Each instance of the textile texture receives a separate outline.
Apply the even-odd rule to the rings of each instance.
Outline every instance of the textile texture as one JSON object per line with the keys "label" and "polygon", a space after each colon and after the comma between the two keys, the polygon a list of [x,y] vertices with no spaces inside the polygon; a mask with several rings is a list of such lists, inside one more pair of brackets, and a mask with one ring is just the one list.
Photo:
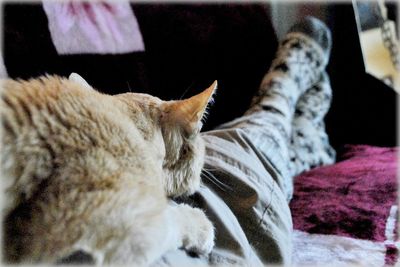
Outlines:
{"label": "textile texture", "polygon": [[[398,216],[397,211],[397,191],[398,185],[396,177],[397,171],[397,148],[386,148],[361,145],[348,146],[337,164],[314,169],[295,177],[295,189],[294,196],[290,204],[293,218],[294,229],[308,234],[297,234],[307,239],[319,237],[326,240],[330,239],[335,242],[331,243],[331,249],[326,249],[325,253],[331,253],[339,247],[346,251],[352,242],[358,245],[366,244],[370,247],[379,248],[370,253],[344,261],[338,253],[336,259],[338,264],[343,263],[362,264],[369,257],[379,257],[382,264],[394,264],[397,260],[398,249],[399,245],[397,231]],[[317,264],[309,259],[304,262],[305,247],[297,247],[297,257],[294,261],[300,264]],[[334,264],[331,257],[325,257],[319,254],[318,258],[323,260],[320,264]],[[342,244],[338,240],[348,240]],[[376,261],[372,260],[369,265]]]}
{"label": "textile texture", "polygon": [[[101,92],[113,94],[131,91],[151,93],[165,99],[179,99],[187,87],[186,96],[196,94],[213,80],[218,78],[219,89],[204,131],[243,115],[273,57],[277,42],[263,5],[153,5],[133,3],[76,5],[68,4],[53,5],[8,3],[3,6],[4,45],[0,55],[0,77],[29,78],[47,73],[63,75],[78,72]],[[304,173],[295,178],[294,196],[290,204],[294,224],[293,243],[293,264],[298,265],[342,265],[355,264],[375,266],[394,265],[398,260],[398,236],[396,228],[398,221],[396,168],[397,164],[397,149],[366,146],[349,146],[337,164],[319,168]],[[208,132],[208,167],[213,178],[203,178],[209,189],[203,188],[193,197],[218,226],[218,250],[212,256],[211,262],[218,264],[238,264],[244,261],[259,265],[258,253],[272,263],[289,262],[292,224],[284,193],[281,189],[282,177],[271,162],[280,162],[280,155],[274,152],[274,142],[264,138],[262,146],[269,156],[268,160],[254,150],[254,144],[261,141],[237,130]],[[336,143],[376,141],[386,142],[384,136],[391,131],[390,122],[395,96],[375,81],[355,74],[354,67],[343,54],[343,50],[351,51],[346,40],[346,49],[334,49],[330,73],[340,72],[363,85],[353,88],[347,79],[332,79],[334,90],[333,111],[328,114],[330,135],[336,136]],[[159,266],[206,264],[204,259],[193,259],[181,250],[165,256]],[[340,27],[340,38],[332,37],[337,45],[350,30],[348,20],[342,20],[346,27]],[[252,219],[262,223],[263,231],[250,227]],[[76,43],[63,37],[78,36],[82,42]],[[247,151],[239,157],[230,146]],[[238,177],[228,183],[224,177]],[[265,106],[262,111],[271,111],[271,107]],[[225,166],[228,160],[235,167]],[[248,237],[244,233],[242,226],[247,229]],[[58,11],[66,11],[57,18]],[[225,216],[216,216],[218,210]],[[68,10],[81,11],[68,14]],[[225,144],[219,148],[215,143]],[[127,29],[124,23],[132,24]],[[351,9],[350,18],[355,17]],[[215,172],[216,167],[223,171]],[[379,108],[370,109],[377,104]],[[256,209],[251,208],[256,203]]]}

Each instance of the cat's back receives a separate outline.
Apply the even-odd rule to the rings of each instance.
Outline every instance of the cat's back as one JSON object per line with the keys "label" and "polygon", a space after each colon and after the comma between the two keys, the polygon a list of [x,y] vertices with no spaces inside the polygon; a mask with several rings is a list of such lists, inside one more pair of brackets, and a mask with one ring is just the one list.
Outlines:
{"label": "cat's back", "polygon": [[[50,76],[26,81],[5,80],[1,81],[1,112],[3,135],[3,143],[6,148],[15,150],[11,152],[30,154],[37,156],[48,162],[63,158],[71,160],[67,155],[71,154],[75,156],[95,151],[103,150],[115,158],[122,160],[135,155],[137,151],[143,148],[143,137],[129,116],[119,106],[125,104],[112,96],[102,94],[94,90],[86,90],[77,84],[66,79],[54,76]],[[40,152],[50,154],[39,156]],[[146,153],[141,154],[146,158]]]}
{"label": "cat's back", "polygon": [[[35,250],[45,252],[49,255],[59,255],[70,244],[77,242],[83,232],[99,220],[108,219],[103,216],[126,216],[122,221],[128,224],[132,222],[135,212],[140,213],[152,205],[156,207],[165,202],[164,198],[153,199],[152,195],[162,195],[160,167],[146,151],[143,137],[128,115],[118,108],[119,102],[111,96],[101,94],[93,90],[85,90],[75,83],[58,77],[44,77],[27,81],[2,80],[0,86],[1,94],[2,144],[1,175],[5,188],[5,212],[9,214],[6,220],[6,241],[9,245],[8,258],[14,260],[27,256],[32,258],[42,256],[32,254]],[[133,211],[130,213],[115,213],[122,207]],[[134,199],[141,199],[145,202],[143,207]]]}
{"label": "cat's back", "polygon": [[3,136],[2,141],[2,172],[14,178],[14,185],[29,188],[28,183],[34,178],[35,183],[48,178],[56,171],[67,173],[75,172],[82,173],[94,172],[99,176],[107,176],[111,170],[133,168],[132,172],[140,173],[144,172],[148,173],[156,169],[152,164],[152,154],[147,152],[145,139],[131,118],[122,107],[124,103],[111,96],[102,94],[94,90],[84,89],[78,84],[56,76],[51,76],[25,81],[5,80],[1,81],[1,96],[0,101]]}

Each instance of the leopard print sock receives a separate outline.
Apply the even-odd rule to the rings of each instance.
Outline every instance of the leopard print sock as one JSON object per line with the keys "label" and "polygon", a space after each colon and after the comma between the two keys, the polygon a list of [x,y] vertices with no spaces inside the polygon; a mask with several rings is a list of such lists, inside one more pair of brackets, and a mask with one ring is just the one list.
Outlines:
{"label": "leopard print sock", "polygon": [[334,149],[330,146],[328,136],[325,130],[324,118],[329,109],[332,97],[332,92],[329,79],[327,73],[323,72],[319,81],[302,95],[297,103],[292,125],[292,131],[290,151],[290,173],[294,176],[302,172],[318,166],[330,164],[334,163],[336,154]]}
{"label": "leopard print sock", "polygon": [[[269,143],[274,147],[268,149],[267,156],[272,163],[284,178],[287,197],[290,199],[293,192],[293,184],[290,160],[290,141],[292,134],[292,122],[295,110],[298,100],[305,91],[317,82],[326,65],[327,61],[326,55],[315,41],[301,33],[289,33],[279,47],[276,58],[273,62],[269,71],[264,77],[257,95],[253,99],[252,104],[250,108],[241,119],[241,121],[246,120],[246,124],[235,125],[249,132],[256,133],[253,140],[273,140]],[[251,130],[257,127],[257,131]]]}
{"label": "leopard print sock", "polygon": [[261,83],[260,89],[253,99],[251,106],[256,106],[263,99],[265,103],[266,96],[270,96],[280,94],[289,102],[290,106],[294,107],[297,103],[298,98],[309,88],[318,81],[320,74],[324,71],[330,56],[310,37],[300,32],[289,32],[279,44],[278,51],[269,71],[264,77]]}

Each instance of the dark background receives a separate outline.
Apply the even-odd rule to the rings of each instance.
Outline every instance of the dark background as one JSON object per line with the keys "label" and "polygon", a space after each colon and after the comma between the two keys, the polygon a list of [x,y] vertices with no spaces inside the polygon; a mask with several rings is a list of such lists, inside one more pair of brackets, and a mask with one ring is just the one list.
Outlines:
{"label": "dark background", "polygon": [[[190,96],[201,91],[211,84],[213,80],[218,79],[219,86],[215,101],[203,130],[211,129],[219,124],[240,116],[246,109],[273,57],[277,46],[277,39],[269,17],[268,6],[259,4],[131,4],[138,20],[145,44],[145,52],[140,52],[116,55],[58,55],[52,43],[45,14],[40,4],[9,4],[3,4],[3,48],[4,62],[10,78],[29,78],[48,73],[68,76],[72,72],[77,72],[100,91],[112,94],[130,91],[150,93],[166,100]],[[331,109],[326,118],[327,130],[335,149],[341,149],[344,144],[366,144],[382,146],[396,146],[396,93],[380,81],[365,73],[352,4],[330,4],[327,9],[327,24],[332,29],[333,39],[332,57],[328,69],[332,82],[334,96]]]}

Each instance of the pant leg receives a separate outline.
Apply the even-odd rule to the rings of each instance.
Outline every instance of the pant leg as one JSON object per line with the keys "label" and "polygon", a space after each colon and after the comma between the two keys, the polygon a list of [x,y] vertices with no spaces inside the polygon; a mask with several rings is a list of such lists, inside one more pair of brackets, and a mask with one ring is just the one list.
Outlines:
{"label": "pant leg", "polygon": [[[264,96],[254,103],[244,116],[221,126],[216,130],[205,133],[203,137],[206,143],[206,159],[205,172],[202,178],[204,183],[216,197],[220,198],[235,216],[239,225],[233,232],[232,227],[217,220],[218,216],[210,217],[217,229],[227,229],[221,237],[217,232],[215,254],[221,249],[232,251],[237,255],[242,255],[247,262],[250,254],[255,254],[263,264],[290,264],[292,248],[292,221],[288,203],[292,190],[292,182],[288,168],[289,156],[288,143],[291,132],[291,125],[295,104],[299,95],[297,86],[291,77],[280,72],[271,71],[265,78],[261,86],[261,90],[266,90]],[[244,232],[245,241],[237,244],[233,241],[239,230]],[[210,205],[205,198],[206,205],[201,207],[209,212]],[[241,251],[233,250],[234,246]],[[217,210],[216,214],[223,214]]]}
{"label": "pant leg", "polygon": [[[206,145],[206,156],[201,188],[193,195],[181,201],[196,207],[201,208],[212,222],[216,230],[215,247],[207,259],[200,259],[200,263],[219,266],[265,266],[265,264],[281,264],[290,265],[292,252],[292,223],[290,211],[284,194],[276,181],[281,180],[279,172],[275,168],[265,157],[259,154],[245,132],[241,129],[232,128],[208,132],[203,135]],[[199,263],[198,259],[192,261],[186,254],[174,252],[166,255],[162,260],[168,264],[159,266],[173,266],[177,264],[193,262],[189,265],[197,266]]]}
{"label": "pant leg", "polygon": [[[265,264],[290,264],[291,260],[292,239],[292,221],[288,203],[293,191],[293,183],[289,165],[289,151],[293,116],[298,99],[311,85],[317,81],[324,67],[322,63],[323,57],[305,55],[313,55],[314,49],[321,55],[317,46],[314,42],[303,36],[294,35],[283,41],[271,69],[264,78],[260,86],[259,95],[255,97],[251,107],[242,117],[221,126],[216,130],[208,132],[203,135],[206,145],[206,164],[203,179],[204,184],[216,198],[221,199],[224,204],[236,216],[235,226],[219,219],[223,216],[222,210],[212,208],[212,204],[201,191],[203,207],[211,218],[217,230],[216,247],[212,254],[218,254],[218,250],[230,251],[248,260],[254,253]],[[246,239],[238,239],[234,237],[243,232]]]}
{"label": "pant leg", "polygon": [[[202,179],[206,189],[210,190],[208,198],[203,190],[198,193],[202,199],[200,208],[204,209],[217,228],[216,248],[211,255],[211,262],[216,259],[218,264],[226,264],[227,255],[235,255],[254,266],[256,261],[266,264],[290,264],[292,248],[292,221],[288,202],[293,190],[292,182],[288,168],[289,158],[288,144],[291,133],[291,125],[296,103],[300,93],[299,86],[293,77],[284,70],[272,68],[263,80],[260,90],[262,93],[245,115],[214,130],[203,134],[206,145],[205,171]],[[220,219],[229,211],[234,215],[235,220],[224,221]],[[210,199],[210,195],[224,203],[216,209]],[[225,257],[219,255],[223,250]]]}
{"label": "pant leg", "polygon": [[[216,248],[212,253],[212,260],[218,259],[217,263],[226,263],[220,254],[223,250],[225,255],[236,255],[251,266],[258,266],[254,263],[273,264],[290,264],[291,260],[292,244],[291,238],[292,228],[291,216],[286,197],[278,183],[282,181],[282,177],[278,171],[265,156],[258,151],[246,131],[239,128],[232,128],[212,131],[204,134],[207,150],[205,172],[202,177],[205,188],[201,189],[199,194],[203,200],[201,206],[213,222],[217,230],[216,239]],[[215,207],[214,201],[210,200],[210,195],[221,202],[221,206]],[[220,220],[227,213],[234,215],[228,220]],[[204,192],[209,190],[208,195]]]}
{"label": "pant leg", "polygon": [[301,33],[289,33],[281,43],[278,49],[277,55],[272,64],[271,68],[265,76],[249,110],[241,117],[218,128],[220,130],[241,129],[245,132],[247,137],[256,151],[271,163],[280,174],[280,180],[276,181],[288,200],[292,197],[293,191],[293,181],[290,160],[290,156],[293,119],[297,103],[300,97],[311,87],[318,82],[325,67],[327,62],[326,54],[322,51],[320,46],[312,39]]}
{"label": "pant leg", "polygon": [[292,126],[292,121],[296,103],[298,97],[296,91],[299,91],[296,84],[288,75],[278,75],[275,73],[272,75],[267,75],[262,83],[261,90],[266,92],[259,101],[253,104],[251,108],[241,117],[218,128],[221,131],[229,131],[233,129],[240,129],[249,141],[254,150],[259,156],[260,160],[267,161],[274,166],[275,171],[279,174],[275,181],[288,200],[291,198],[293,191],[293,183],[289,167],[289,149]]}

